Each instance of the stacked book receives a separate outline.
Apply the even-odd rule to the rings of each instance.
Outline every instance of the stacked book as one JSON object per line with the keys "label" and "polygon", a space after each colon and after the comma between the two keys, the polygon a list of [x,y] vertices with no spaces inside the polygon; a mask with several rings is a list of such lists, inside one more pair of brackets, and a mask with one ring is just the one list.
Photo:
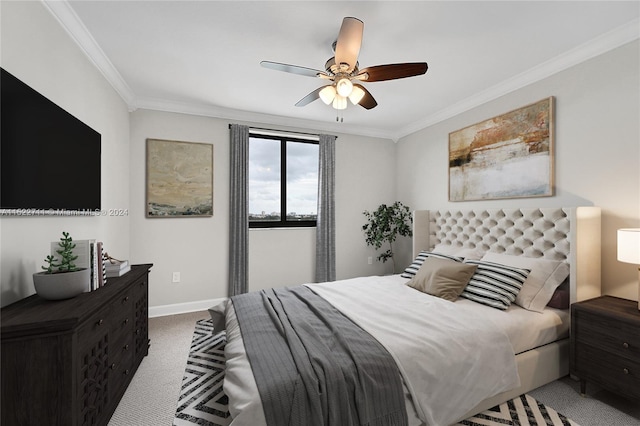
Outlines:
{"label": "stacked book", "polygon": [[121,261],[113,259],[109,259],[105,262],[106,274],[107,277],[118,277],[123,275],[131,270],[131,266],[128,260]]}
{"label": "stacked book", "polygon": [[[107,279],[105,264],[105,255],[102,242],[91,239],[89,240],[73,240],[75,247],[72,253],[77,257],[74,262],[76,267],[90,269],[90,282],[87,283],[86,291],[91,291],[101,287],[106,284],[106,277]],[[60,250],[59,242],[51,242],[51,253],[59,263],[61,259],[60,254],[56,251]]]}

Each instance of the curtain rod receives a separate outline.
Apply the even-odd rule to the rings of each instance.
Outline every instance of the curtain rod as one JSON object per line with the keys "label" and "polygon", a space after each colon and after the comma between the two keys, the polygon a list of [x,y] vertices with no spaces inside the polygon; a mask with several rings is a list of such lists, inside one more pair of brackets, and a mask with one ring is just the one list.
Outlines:
{"label": "curtain rod", "polygon": [[[306,135],[315,137],[319,137],[319,134],[303,132],[295,131],[271,129],[265,128],[248,126],[250,130],[260,130],[270,132],[285,133],[297,135]],[[228,126],[229,130],[231,128],[231,124],[229,124]],[[337,135],[336,138],[337,140]]]}

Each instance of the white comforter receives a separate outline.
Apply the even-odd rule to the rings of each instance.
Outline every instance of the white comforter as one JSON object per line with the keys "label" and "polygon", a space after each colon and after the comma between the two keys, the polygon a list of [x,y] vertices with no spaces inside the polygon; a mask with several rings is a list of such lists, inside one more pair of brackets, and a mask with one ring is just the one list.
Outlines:
{"label": "white comforter", "polygon": [[[481,401],[494,395],[518,386],[519,382],[513,349],[506,334],[489,319],[481,318],[464,309],[457,309],[454,303],[423,294],[405,285],[406,280],[396,276],[358,278],[330,283],[308,284],[311,289],[331,303],[385,346],[397,363],[411,399],[406,402],[411,424],[424,424],[432,426],[446,426],[457,420]],[[244,349],[232,304],[226,306],[227,345],[225,351],[227,366],[224,388],[229,398],[233,426],[258,426],[266,425],[258,392]],[[216,307],[217,312],[224,307]]]}

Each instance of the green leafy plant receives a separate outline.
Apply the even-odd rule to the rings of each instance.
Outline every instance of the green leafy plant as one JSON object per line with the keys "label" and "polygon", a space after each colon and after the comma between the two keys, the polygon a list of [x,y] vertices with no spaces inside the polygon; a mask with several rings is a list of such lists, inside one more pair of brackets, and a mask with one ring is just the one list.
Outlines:
{"label": "green leafy plant", "polygon": [[412,237],[412,216],[409,207],[405,206],[400,202],[396,202],[389,206],[382,204],[374,212],[364,211],[363,213],[369,222],[362,226],[366,238],[366,242],[368,246],[372,246],[377,250],[381,249],[384,245],[388,244],[388,249],[377,256],[377,259],[384,262],[391,259],[394,273],[396,268],[393,250],[393,244],[398,236]]}
{"label": "green leafy plant", "polygon": [[77,246],[68,232],[63,231],[58,246],[61,248],[55,251],[60,255],[60,259],[59,263],[54,255],[48,255],[45,259],[46,266],[42,266],[42,269],[48,274],[78,271],[80,269],[73,262],[79,257],[73,254],[73,249]]}

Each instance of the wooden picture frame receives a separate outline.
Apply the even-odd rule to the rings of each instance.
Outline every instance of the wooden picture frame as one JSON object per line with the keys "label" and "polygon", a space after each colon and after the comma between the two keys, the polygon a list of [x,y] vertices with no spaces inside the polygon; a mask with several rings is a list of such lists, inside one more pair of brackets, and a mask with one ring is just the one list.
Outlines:
{"label": "wooden picture frame", "polygon": [[523,107],[450,133],[449,138],[449,201],[462,201],[552,196],[554,189],[553,153],[554,149],[554,98],[550,97]]}
{"label": "wooden picture frame", "polygon": [[213,144],[153,139],[146,139],[146,218],[213,217]]}

